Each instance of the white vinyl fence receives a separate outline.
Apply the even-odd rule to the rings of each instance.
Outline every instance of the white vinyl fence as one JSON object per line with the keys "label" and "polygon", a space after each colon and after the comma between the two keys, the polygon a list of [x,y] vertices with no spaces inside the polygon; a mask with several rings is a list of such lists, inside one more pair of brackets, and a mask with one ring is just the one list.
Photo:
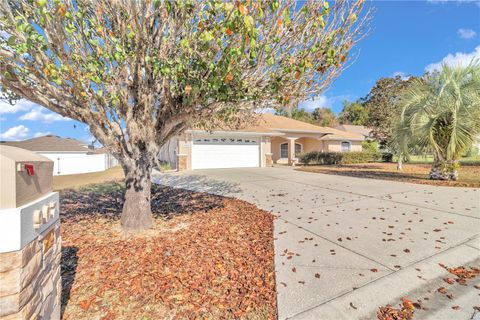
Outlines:
{"label": "white vinyl fence", "polygon": [[41,154],[49,158],[54,162],[53,175],[68,175],[104,171],[118,164],[118,161],[114,157],[109,154],[60,154]]}

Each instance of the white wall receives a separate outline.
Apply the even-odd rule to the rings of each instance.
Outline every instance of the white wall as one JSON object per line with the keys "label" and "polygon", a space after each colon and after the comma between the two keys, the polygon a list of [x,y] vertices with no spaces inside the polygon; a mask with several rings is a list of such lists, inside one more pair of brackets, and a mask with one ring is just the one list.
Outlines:
{"label": "white wall", "polygon": [[111,163],[106,154],[90,154],[78,152],[79,153],[51,153],[37,152],[40,154],[50,159],[54,162],[53,175],[64,175],[103,171],[109,168]]}

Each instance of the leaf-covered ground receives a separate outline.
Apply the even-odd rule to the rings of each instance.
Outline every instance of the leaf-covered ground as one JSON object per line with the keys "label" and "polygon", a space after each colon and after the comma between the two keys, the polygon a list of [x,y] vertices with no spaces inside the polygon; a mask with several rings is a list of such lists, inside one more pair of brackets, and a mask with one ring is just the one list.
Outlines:
{"label": "leaf-covered ground", "polygon": [[120,229],[119,218],[122,202],[122,188],[117,184],[103,184],[81,191],[66,190],[61,193],[62,216],[62,307],[62,319],[274,319],[276,315],[276,303],[273,246],[273,216],[243,201],[164,187],[155,187],[152,204],[156,223],[155,229],[141,236],[125,236]]}
{"label": "leaf-covered ground", "polygon": [[[428,311],[429,307],[425,306],[424,303],[430,300],[439,300],[440,304],[449,305],[448,300],[455,302],[455,295],[452,293],[450,288],[455,288],[456,284],[466,287],[472,285],[475,289],[480,290],[480,286],[470,283],[469,282],[480,274],[480,269],[476,267],[467,267],[463,266],[455,267],[449,267],[440,263],[438,266],[448,271],[453,277],[445,278],[442,280],[447,284],[447,288],[443,286],[434,291],[429,290],[427,291],[431,297],[424,297],[415,301],[413,301],[405,297],[401,299],[402,303],[397,308],[391,305],[390,304],[379,308],[377,315],[377,320],[411,320],[415,318],[415,310],[421,310]],[[455,304],[451,305],[451,310],[460,310],[462,306]],[[480,311],[480,305],[478,305],[473,307],[475,312]]]}
{"label": "leaf-covered ground", "polygon": [[457,187],[480,187],[480,165],[474,164],[468,164],[462,165],[459,169],[459,181],[449,181],[431,180],[427,177],[431,167],[431,164],[404,164],[402,172],[396,169],[396,163],[369,163],[367,164],[329,165],[313,166],[307,166],[301,167],[297,170],[327,174],[332,174],[373,179],[378,179],[389,180],[413,183]]}

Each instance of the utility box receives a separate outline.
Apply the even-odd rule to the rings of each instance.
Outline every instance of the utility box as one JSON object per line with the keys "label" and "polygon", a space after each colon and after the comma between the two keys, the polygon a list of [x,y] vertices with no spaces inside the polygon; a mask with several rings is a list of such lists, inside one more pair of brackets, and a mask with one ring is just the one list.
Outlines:
{"label": "utility box", "polygon": [[0,174],[1,178],[0,187],[0,320],[7,319],[60,319],[61,277],[60,273],[61,245],[59,211],[59,196],[57,192],[52,192],[52,185],[53,162],[47,158],[23,149],[7,146],[0,146]]}

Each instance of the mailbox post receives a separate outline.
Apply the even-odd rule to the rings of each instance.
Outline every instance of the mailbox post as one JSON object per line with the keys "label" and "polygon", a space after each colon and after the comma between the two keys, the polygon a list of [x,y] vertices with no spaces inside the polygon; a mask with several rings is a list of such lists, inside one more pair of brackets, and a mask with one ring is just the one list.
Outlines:
{"label": "mailbox post", "polygon": [[0,146],[0,173],[1,177],[0,186],[0,320],[9,319],[60,319],[61,277],[60,271],[61,247],[59,210],[59,197],[57,192],[52,192],[53,162],[44,157],[23,149],[7,146]]}

